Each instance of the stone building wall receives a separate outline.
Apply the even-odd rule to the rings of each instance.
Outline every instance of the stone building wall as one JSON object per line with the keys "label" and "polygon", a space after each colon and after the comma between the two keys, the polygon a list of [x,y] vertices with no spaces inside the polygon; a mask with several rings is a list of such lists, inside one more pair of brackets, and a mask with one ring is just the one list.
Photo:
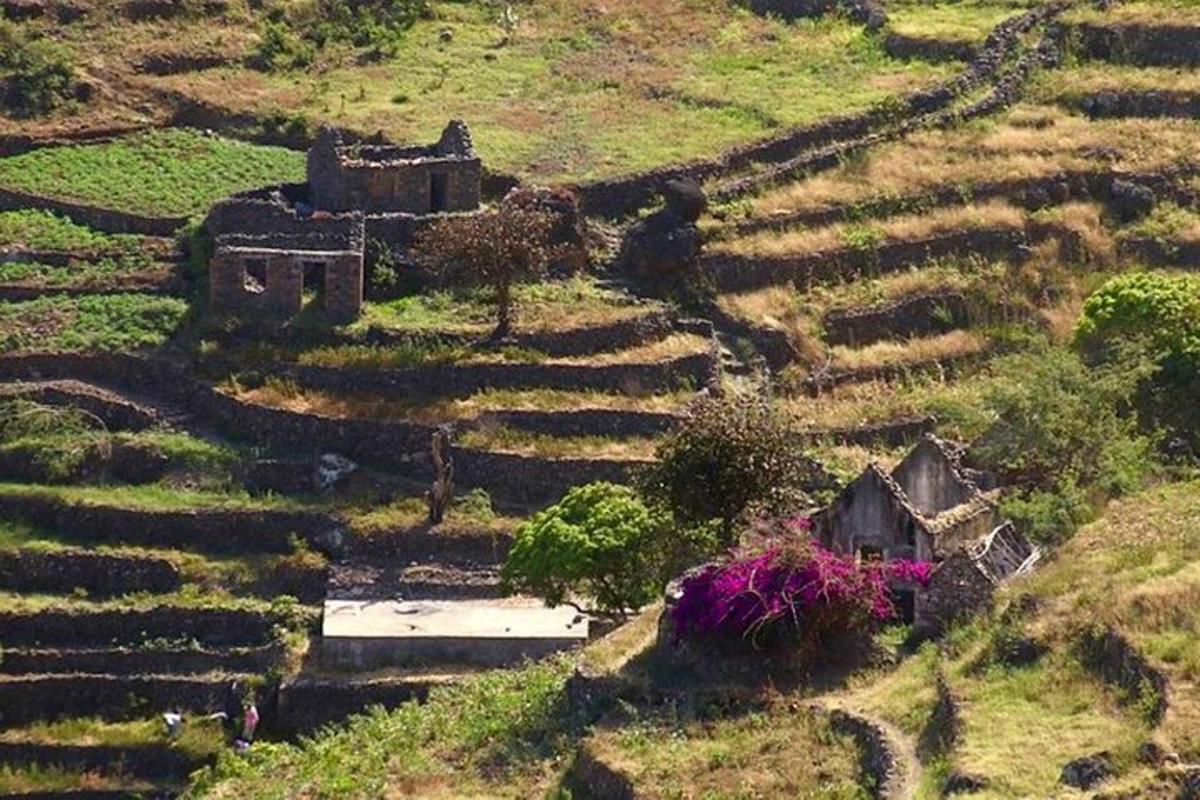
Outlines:
{"label": "stone building wall", "polygon": [[452,121],[437,144],[430,147],[405,147],[366,145],[345,145],[337,131],[328,128],[320,134],[310,151],[307,172],[311,199],[316,208],[337,212],[357,210],[371,214],[394,213],[424,214],[476,210],[481,199],[482,163],[474,151],[466,125]]}
{"label": "stone building wall", "polygon": [[965,503],[978,493],[976,489],[962,478],[955,463],[935,440],[927,436],[923,438],[893,471],[892,476],[904,491],[914,507],[925,516],[932,516]]}
{"label": "stone building wall", "polygon": [[946,558],[934,571],[928,587],[916,596],[915,623],[919,629],[932,632],[944,631],[954,621],[974,614],[985,609],[990,605],[996,587],[983,573],[965,551],[959,551]]}
{"label": "stone building wall", "polygon": [[845,489],[831,507],[814,518],[816,536],[823,545],[841,553],[852,555],[867,547],[890,559],[905,557],[927,560],[932,557],[932,542],[923,522],[903,498],[889,477],[876,465],[871,465],[861,477]]}

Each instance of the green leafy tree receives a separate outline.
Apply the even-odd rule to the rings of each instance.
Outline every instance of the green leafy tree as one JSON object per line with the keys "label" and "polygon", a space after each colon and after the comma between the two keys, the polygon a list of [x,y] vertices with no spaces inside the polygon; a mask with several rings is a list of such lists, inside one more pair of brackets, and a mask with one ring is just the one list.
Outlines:
{"label": "green leafy tree", "polygon": [[1147,348],[1158,369],[1151,378],[1140,383],[1137,403],[1144,425],[1166,428],[1174,439],[1188,443],[1192,452],[1200,448],[1200,409],[1195,401],[1200,385],[1200,277],[1157,273],[1133,273],[1110,279],[1086,301],[1081,319],[1076,330],[1076,342],[1091,361],[1109,363],[1120,360],[1122,353],[1137,345]]}
{"label": "green leafy tree", "polygon": [[656,463],[642,475],[641,487],[645,496],[669,509],[676,518],[688,524],[701,524],[715,519],[720,521],[724,544],[733,544],[739,522],[749,513],[762,512],[777,516],[799,511],[812,504],[808,491],[815,488],[831,488],[825,471],[808,455],[807,442],[790,420],[770,399],[745,394],[727,398],[705,398],[694,404],[688,416],[658,443]]}
{"label": "green leafy tree", "polygon": [[600,482],[572,489],[555,505],[541,511],[519,530],[503,570],[503,581],[509,590],[530,592],[555,605],[575,595],[591,598],[598,610],[621,613],[638,608],[657,598],[673,575],[713,551],[716,541],[711,528],[683,528],[675,525],[669,513],[647,506],[632,488]]}
{"label": "green leafy tree", "polygon": [[1001,359],[994,369],[995,378],[984,400],[994,424],[972,447],[972,457],[997,473],[1002,484],[1014,488],[1005,510],[1043,540],[1061,539],[1089,516],[1093,499],[1124,494],[1137,489],[1153,466],[1152,439],[1139,433],[1137,417],[1131,406],[1139,382],[1154,372],[1154,364],[1131,355],[1115,363],[1091,367],[1077,354],[1069,349],[1046,346]]}

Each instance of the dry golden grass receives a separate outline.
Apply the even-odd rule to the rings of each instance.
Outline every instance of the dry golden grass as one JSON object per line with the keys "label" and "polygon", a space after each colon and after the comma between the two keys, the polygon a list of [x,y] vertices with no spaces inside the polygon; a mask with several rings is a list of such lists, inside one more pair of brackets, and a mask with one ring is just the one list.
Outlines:
{"label": "dry golden grass", "polygon": [[1100,62],[1085,62],[1077,66],[1047,74],[1040,78],[1038,88],[1040,97],[1072,97],[1106,91],[1168,91],[1191,92],[1200,91],[1200,72],[1191,69],[1160,67],[1139,67]]}
{"label": "dry golden grass", "polygon": [[1087,257],[1090,261],[1108,266],[1115,263],[1117,255],[1116,242],[1109,227],[1106,223],[1104,209],[1099,203],[1083,202],[1073,202],[1039,212],[1038,219],[1053,222],[1059,226],[1078,235]]}
{"label": "dry golden grass", "polygon": [[584,459],[651,460],[655,453],[655,440],[647,438],[618,438],[602,436],[560,437],[527,432],[485,422],[478,427],[465,432],[458,439],[457,443],[463,446],[483,450],[550,459]]}
{"label": "dry golden grass", "polygon": [[706,352],[711,348],[710,340],[694,334],[684,333],[676,333],[657,341],[629,349],[571,358],[550,359],[542,363],[551,364],[576,365],[646,364],[660,362]]}
{"label": "dry golden grass", "polygon": [[818,431],[934,414],[939,419],[939,429],[956,438],[969,439],[983,431],[988,421],[982,409],[984,395],[991,383],[990,376],[985,371],[953,380],[932,376],[923,376],[896,383],[877,381],[849,384],[838,387],[817,397],[799,396],[785,398],[782,402],[784,408],[800,426]]}
{"label": "dry golden grass", "polygon": [[841,223],[815,229],[778,232],[769,231],[723,242],[713,247],[712,251],[754,256],[788,256],[830,251],[850,247],[867,248],[893,242],[919,239],[947,232],[972,228],[993,227],[1020,228],[1024,223],[1024,212],[1009,204],[997,201],[984,204],[948,207],[925,213],[900,215],[861,225]]}
{"label": "dry golden grass", "polygon": [[901,366],[927,363],[932,361],[954,358],[982,352],[989,346],[990,340],[982,334],[968,330],[956,330],[941,335],[911,339],[903,342],[883,341],[859,348],[836,346],[831,348],[832,366],[835,370],[853,371],[888,366]]}
{"label": "dry golden grass", "polygon": [[1200,7],[1192,0],[1133,0],[1116,4],[1102,11],[1089,4],[1083,4],[1075,7],[1062,16],[1065,22],[1086,22],[1110,24],[1187,25],[1200,25]]}
{"label": "dry golden grass", "polygon": [[1158,733],[1168,748],[1179,752],[1191,762],[1200,756],[1200,640],[1200,484],[1194,482],[1169,485],[1110,504],[1101,519],[1079,531],[1052,563],[1039,572],[1022,590],[1034,592],[1046,601],[1033,630],[1053,642],[1088,624],[1112,625],[1119,630],[1171,679],[1168,713]]}
{"label": "dry golden grass", "polygon": [[719,295],[716,302],[725,313],[756,326],[762,326],[783,331],[802,359],[815,360],[823,354],[824,347],[820,340],[820,320],[801,301],[795,290],[786,286],[775,286],[748,293]]}
{"label": "dry golden grass", "polygon": [[414,423],[437,424],[453,420],[468,420],[490,411],[519,410],[563,411],[589,409],[600,409],[673,413],[681,411],[691,396],[686,392],[664,395],[632,396],[594,392],[573,392],[550,390],[486,390],[466,398],[429,398],[417,397],[400,400],[362,394],[343,394],[301,389],[287,382],[271,382],[257,389],[231,389],[233,394],[244,401],[300,413],[308,413],[340,418],[409,421]]}
{"label": "dry golden grass", "polygon": [[[837,204],[853,204],[870,199],[918,193],[942,186],[963,186],[986,181],[1031,178],[1052,174],[1060,170],[1119,167],[1130,170],[1154,169],[1195,157],[1195,142],[1200,130],[1200,123],[1192,120],[1143,119],[1089,120],[1053,105],[1019,104],[1002,120],[986,120],[944,131],[919,131],[898,142],[881,147],[837,169],[822,173],[763,194],[751,203],[751,214],[761,216],[818,209]],[[1047,88],[1053,88],[1060,72],[1047,73]],[[1106,151],[1117,156],[1115,161],[1097,157]]]}
{"label": "dry golden grass", "polygon": [[654,800],[684,797],[857,797],[863,791],[857,782],[857,752],[850,738],[833,733],[826,718],[787,697],[780,697],[764,711],[701,720],[665,709],[658,714],[646,713],[642,719],[618,725],[598,724],[584,746],[597,758],[629,777],[639,796]]}

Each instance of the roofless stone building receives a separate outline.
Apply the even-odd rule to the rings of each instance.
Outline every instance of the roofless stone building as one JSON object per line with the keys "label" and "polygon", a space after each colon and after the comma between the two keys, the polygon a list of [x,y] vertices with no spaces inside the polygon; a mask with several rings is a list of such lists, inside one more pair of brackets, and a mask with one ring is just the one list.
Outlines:
{"label": "roofless stone building", "polygon": [[321,310],[333,319],[351,319],[360,313],[364,296],[366,239],[372,237],[394,247],[404,247],[415,232],[441,214],[477,212],[481,201],[482,166],[465,122],[451,121],[435,144],[422,146],[345,142],[343,135],[333,128],[323,128],[307,155],[307,184],[269,188],[236,196],[214,207],[206,224],[215,237],[216,250],[210,262],[210,302],[213,307],[243,313],[291,316],[303,310],[306,294],[314,295]]}

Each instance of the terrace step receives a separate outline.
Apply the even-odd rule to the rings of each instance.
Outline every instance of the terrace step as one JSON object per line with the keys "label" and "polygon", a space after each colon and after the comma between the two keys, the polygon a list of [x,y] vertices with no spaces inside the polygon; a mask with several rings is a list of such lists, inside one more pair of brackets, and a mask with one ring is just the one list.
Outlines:
{"label": "terrace step", "polygon": [[338,564],[332,568],[327,597],[333,599],[481,599],[501,597],[499,570],[495,567],[469,565],[465,566],[440,563],[387,566],[365,563]]}
{"label": "terrace step", "polygon": [[81,604],[74,607],[0,612],[0,645],[7,647],[53,647],[58,645],[77,648],[139,645],[149,640],[194,640],[202,646],[215,647],[258,646],[270,643],[274,636],[275,619],[265,613],[240,609],[194,608],[165,605],[145,609],[101,608],[93,609]]}
{"label": "terrace step", "polygon": [[108,777],[119,777],[184,783],[191,772],[206,763],[206,759],[197,760],[180,750],[164,745],[126,746],[54,744],[33,740],[0,740],[0,764],[12,767],[30,766],[55,767]]}
{"label": "terrace step", "polygon": [[47,551],[38,549],[0,550],[0,589],[18,592],[70,594],[81,588],[90,595],[107,597],[140,592],[165,593],[178,589],[182,581],[178,567],[168,559],[143,555],[120,555],[101,553],[80,549],[71,549]]}
{"label": "terrace step", "polygon": [[0,676],[0,726],[15,727],[42,721],[78,717],[81,713],[107,720],[127,720],[145,716],[146,711],[176,708],[186,712],[208,714],[224,709],[228,704],[231,686],[236,683],[242,685],[253,679],[252,675],[241,673],[209,673],[200,675],[115,675],[91,674]]}
{"label": "terrace step", "polygon": [[284,657],[284,646],[274,643],[257,647],[214,649],[185,648],[181,649],[87,648],[46,649],[42,648],[5,648],[0,663],[0,675],[93,674],[124,675],[151,674],[200,674],[219,671],[246,673],[266,673]]}
{"label": "terrace step", "polygon": [[158,786],[150,788],[131,785],[127,788],[95,789],[82,787],[73,789],[39,791],[14,794],[0,794],[0,800],[169,800],[182,794],[183,787],[174,787]]}

